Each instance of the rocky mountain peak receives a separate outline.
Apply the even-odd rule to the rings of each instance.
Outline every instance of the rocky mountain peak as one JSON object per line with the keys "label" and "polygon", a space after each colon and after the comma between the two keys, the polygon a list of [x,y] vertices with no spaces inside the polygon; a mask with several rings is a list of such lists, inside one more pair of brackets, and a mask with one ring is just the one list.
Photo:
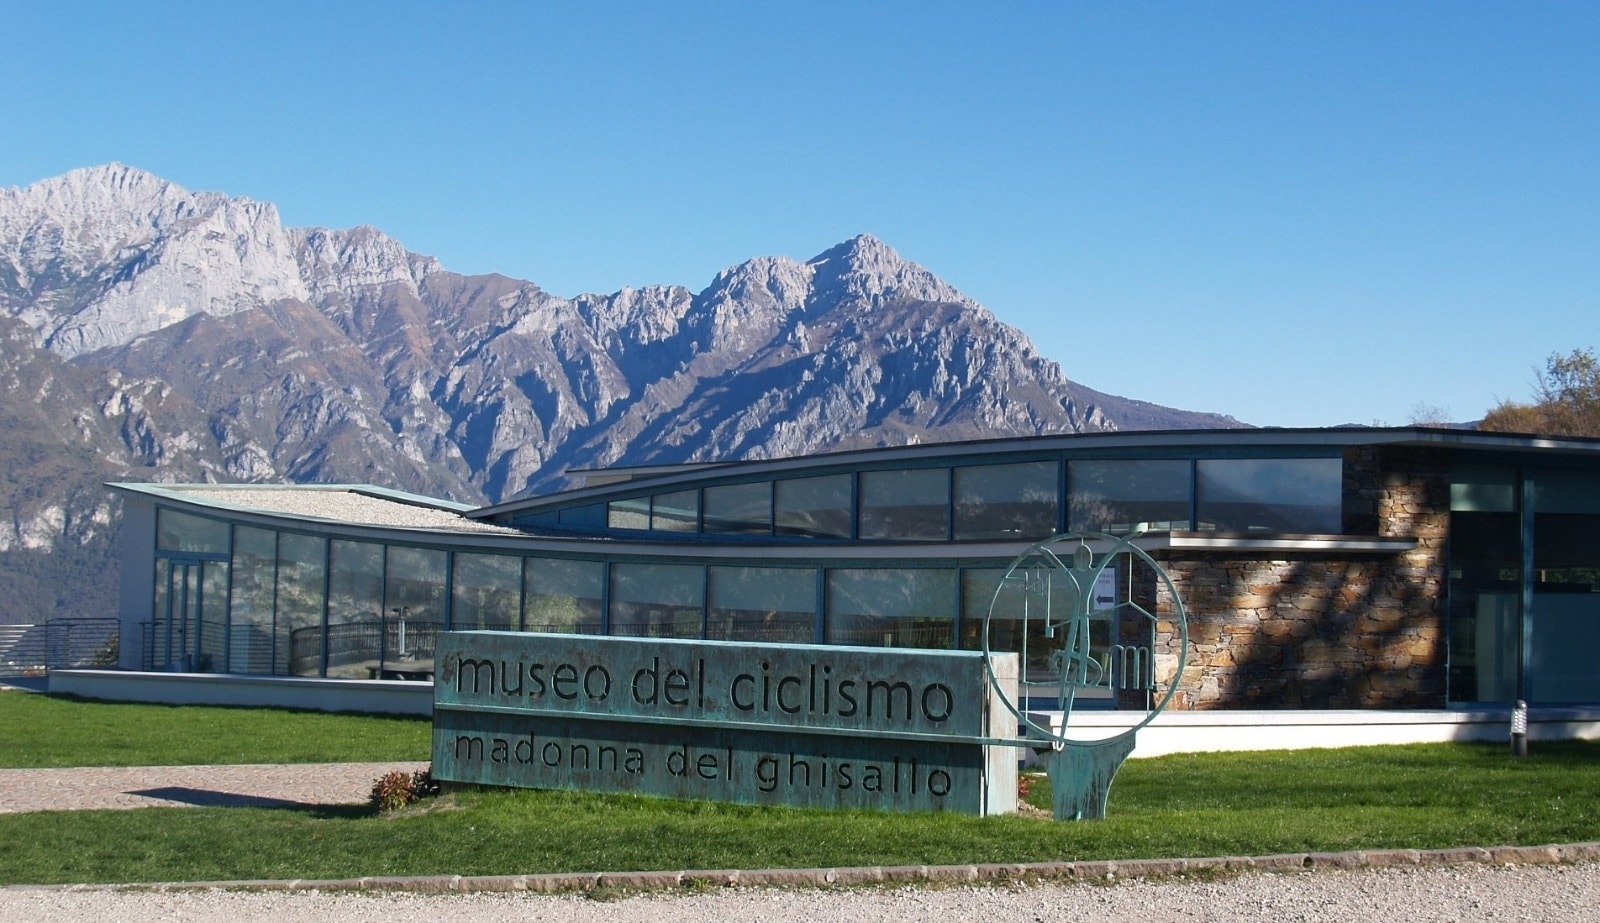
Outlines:
{"label": "rocky mountain peak", "polygon": [[855,300],[867,307],[878,307],[887,301],[906,300],[937,302],[956,301],[971,304],[970,300],[920,265],[903,259],[894,249],[871,235],[861,234],[822,253],[808,261],[815,273],[815,297],[823,301]]}

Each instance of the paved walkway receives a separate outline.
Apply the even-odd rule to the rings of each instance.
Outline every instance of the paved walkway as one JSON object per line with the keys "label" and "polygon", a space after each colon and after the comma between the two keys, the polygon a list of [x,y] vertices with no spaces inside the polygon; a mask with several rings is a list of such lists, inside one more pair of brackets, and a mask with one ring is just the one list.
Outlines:
{"label": "paved walkway", "polygon": [[0,769],[0,813],[153,807],[237,806],[292,807],[359,804],[368,801],[374,781],[391,770],[410,772],[429,766],[426,762],[362,763],[77,768],[59,769]]}

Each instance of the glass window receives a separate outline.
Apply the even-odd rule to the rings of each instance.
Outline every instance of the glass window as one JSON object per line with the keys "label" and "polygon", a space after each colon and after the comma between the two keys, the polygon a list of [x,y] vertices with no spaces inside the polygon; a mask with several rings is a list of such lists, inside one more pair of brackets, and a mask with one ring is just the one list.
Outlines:
{"label": "glass window", "polygon": [[821,538],[849,539],[851,535],[851,475],[841,474],[776,481],[774,485],[775,526],[777,534]]}
{"label": "glass window", "polygon": [[687,490],[670,493],[654,495],[651,502],[651,528],[656,531],[679,532],[695,532],[698,527],[698,490]]}
{"label": "glass window", "polygon": [[236,525],[234,529],[228,666],[230,672],[245,674],[270,674],[274,672],[273,653],[273,614],[276,565],[276,531]]}
{"label": "glass window", "polygon": [[535,632],[599,634],[602,626],[602,599],[605,570],[604,563],[558,559],[527,558],[525,570],[525,606],[523,630]]}
{"label": "glass window", "polygon": [[1518,512],[1454,512],[1450,514],[1450,557],[1448,598],[1450,610],[1449,699],[1459,702],[1508,702],[1515,697],[1517,649],[1520,643],[1521,553],[1521,526]]}
{"label": "glass window", "polygon": [[610,630],[613,635],[660,637],[697,638],[701,636],[704,573],[702,567],[686,565],[615,563],[611,567]]}
{"label": "glass window", "polygon": [[1451,498],[1451,510],[1465,512],[1513,512],[1519,507],[1516,498],[1520,482],[1516,467],[1507,465],[1455,465],[1452,471]]}
{"label": "glass window", "polygon": [[333,539],[328,550],[330,556],[327,645],[327,677],[365,679],[374,678],[379,665],[380,651],[379,640],[383,609],[384,575],[384,546],[374,543]]}
{"label": "glass window", "polygon": [[1558,469],[1537,469],[1534,478],[1534,509],[1536,513],[1584,514],[1589,515],[1600,514],[1600,479],[1588,472]]}
{"label": "glass window", "polygon": [[157,510],[157,550],[224,554],[228,553],[229,525],[224,522],[163,508]]}
{"label": "glass window", "polygon": [[858,534],[861,539],[942,540],[948,535],[949,475],[948,469],[916,469],[908,470],[869,471],[860,473],[860,520]]}
{"label": "glass window", "polygon": [[201,564],[202,582],[201,606],[196,671],[208,673],[226,672],[226,649],[228,633],[228,611],[229,563],[220,561],[206,561]]}
{"label": "glass window", "polygon": [[813,569],[713,566],[708,569],[708,612],[707,637],[714,640],[767,641],[786,643],[810,643],[815,641],[816,573]]}
{"label": "glass window", "polygon": [[1055,461],[1002,465],[956,467],[953,473],[953,531],[955,540],[1014,539],[1038,539],[1050,536],[1057,530],[1059,503],[1058,466]]}
{"label": "glass window", "polygon": [[879,647],[951,648],[953,644],[956,597],[956,572],[948,569],[914,569],[876,568],[872,569],[832,569],[826,573],[827,643]]}
{"label": "glass window", "polygon": [[1342,528],[1342,461],[1337,458],[1306,459],[1200,459],[1196,465],[1197,516],[1199,529],[1229,532],[1256,532],[1338,534]]}
{"label": "glass window", "polygon": [[1023,598],[1022,579],[1015,577],[996,595],[1006,572],[1005,568],[972,568],[961,571],[962,610],[961,615],[961,648],[968,650],[982,650],[985,620],[993,604],[994,613],[989,625],[989,647],[991,651],[1025,654],[1027,662],[1022,665],[1024,682],[1043,683],[1055,675],[1049,664],[1050,653],[1061,649],[1061,641],[1045,637],[1045,620],[1039,617],[1043,607],[1037,604],[1031,611],[1033,618],[1027,620],[1027,639],[1023,638],[1022,602]]}
{"label": "glass window", "polygon": [[431,671],[436,633],[445,629],[445,594],[447,553],[441,550],[387,545],[386,554],[384,615],[380,637],[382,660],[380,675],[395,678],[419,678],[422,673]]}
{"label": "glass window", "polygon": [[1530,613],[1531,645],[1528,677],[1532,700],[1542,704],[1572,704],[1600,701],[1600,671],[1596,671],[1593,643],[1576,643],[1594,638],[1600,625],[1600,544],[1594,540],[1600,533],[1600,485],[1593,476],[1581,472],[1543,469],[1534,472],[1534,544],[1533,597]]}
{"label": "glass window", "polygon": [[772,486],[770,482],[707,487],[704,491],[704,532],[720,534],[771,534],[771,496]]}
{"label": "glass window", "polygon": [[612,501],[607,506],[607,527],[614,529],[648,530],[650,523],[650,497],[643,497]]}
{"label": "glass window", "polygon": [[1158,531],[1189,529],[1191,464],[1188,460],[1072,460],[1068,464],[1069,528],[1074,531],[1095,531],[1117,534],[1130,532],[1141,522]]}
{"label": "glass window", "polygon": [[326,549],[324,540],[319,537],[286,532],[279,535],[278,546],[276,596],[276,648],[275,665],[278,672],[317,677],[321,672],[323,620],[326,588],[325,573]]}
{"label": "glass window", "polygon": [[519,630],[521,617],[522,557],[490,554],[456,553],[452,573],[452,629],[457,630]]}

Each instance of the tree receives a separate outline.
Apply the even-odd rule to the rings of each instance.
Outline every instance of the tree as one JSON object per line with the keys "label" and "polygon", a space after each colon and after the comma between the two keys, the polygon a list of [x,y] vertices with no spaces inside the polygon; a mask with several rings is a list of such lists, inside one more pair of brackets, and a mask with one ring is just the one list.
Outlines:
{"label": "tree", "polygon": [[1600,362],[1591,349],[1577,349],[1566,355],[1553,353],[1548,357],[1545,370],[1536,372],[1533,404],[1504,401],[1488,413],[1478,426],[1483,431],[1532,433],[1571,436],[1600,436]]}

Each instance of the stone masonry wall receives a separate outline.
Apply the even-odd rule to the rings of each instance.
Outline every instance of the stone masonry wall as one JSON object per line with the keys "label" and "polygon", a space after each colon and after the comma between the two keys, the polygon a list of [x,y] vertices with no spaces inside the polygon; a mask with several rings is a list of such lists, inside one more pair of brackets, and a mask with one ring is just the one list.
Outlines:
{"label": "stone masonry wall", "polygon": [[[1443,707],[1445,698],[1445,594],[1449,491],[1449,464],[1434,450],[1365,446],[1346,452],[1344,526],[1349,535],[1415,538],[1416,549],[1400,554],[1361,552],[1185,552],[1162,561],[1184,601],[1189,617],[1189,657],[1173,708],[1298,708]],[[1158,625],[1157,645],[1175,666],[1174,638],[1169,623]],[[1151,580],[1142,582],[1142,592],[1156,596],[1157,616],[1173,612]]]}

